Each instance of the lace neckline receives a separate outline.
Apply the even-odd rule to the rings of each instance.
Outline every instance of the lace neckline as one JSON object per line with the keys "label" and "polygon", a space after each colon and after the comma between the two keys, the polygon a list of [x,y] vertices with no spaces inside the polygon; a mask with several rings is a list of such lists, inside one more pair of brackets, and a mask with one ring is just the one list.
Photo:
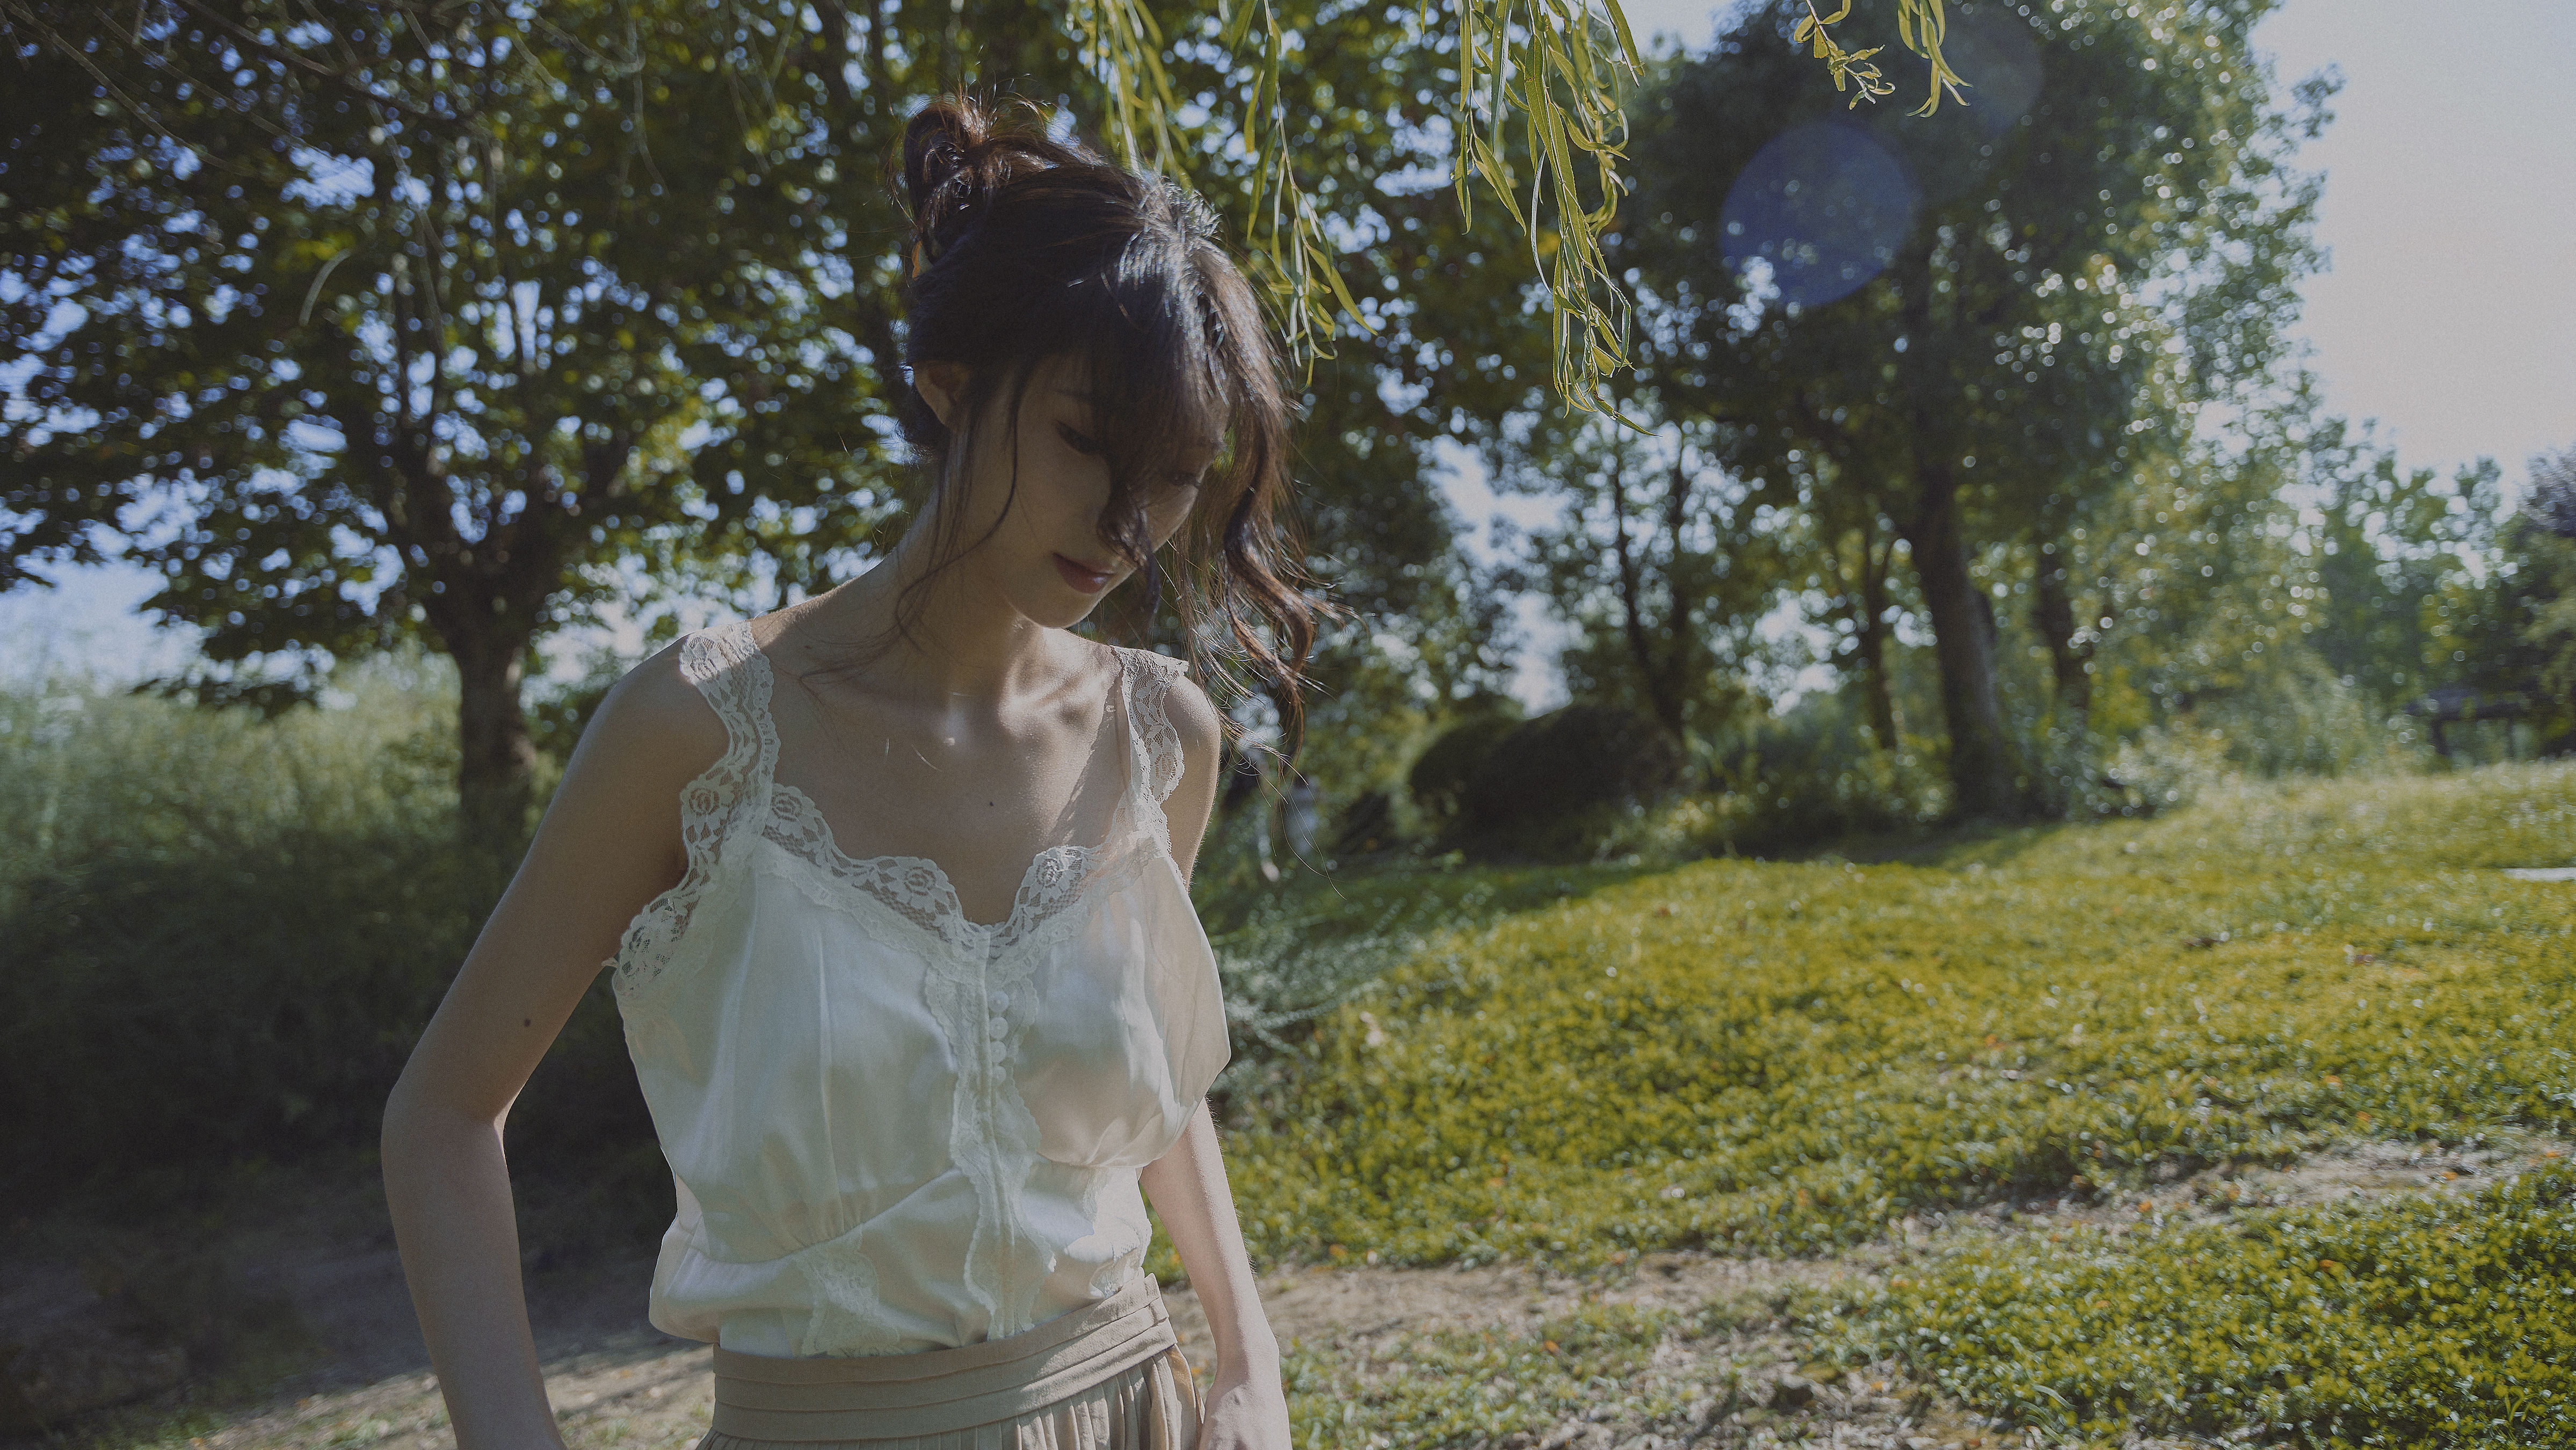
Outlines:
{"label": "lace neckline", "polygon": [[[1119,670],[1112,703],[1122,714],[1122,788],[1105,836],[1095,843],[1063,843],[1039,849],[1024,868],[1009,911],[999,922],[979,922],[967,916],[950,875],[931,857],[897,853],[855,858],[842,849],[820,805],[799,786],[770,779],[773,821],[788,831],[794,844],[823,859],[816,861],[852,887],[883,899],[887,893],[875,883],[889,882],[907,904],[933,919],[926,922],[938,935],[996,948],[1024,939],[1037,923],[1078,899],[1094,873],[1087,868],[1094,859],[1132,837],[1151,834],[1141,823],[1135,680],[1138,664],[1127,649],[1111,644]],[[772,661],[745,620],[734,623],[749,663],[765,677],[755,695],[762,733],[775,737],[769,702],[775,686]]]}

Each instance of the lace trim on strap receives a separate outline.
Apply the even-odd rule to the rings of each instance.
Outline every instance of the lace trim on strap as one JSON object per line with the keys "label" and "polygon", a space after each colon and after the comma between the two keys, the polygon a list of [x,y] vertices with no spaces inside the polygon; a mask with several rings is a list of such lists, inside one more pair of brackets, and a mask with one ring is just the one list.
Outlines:
{"label": "lace trim on strap", "polygon": [[1182,778],[1184,763],[1182,744],[1165,705],[1171,684],[1189,669],[1188,661],[1146,650],[1136,649],[1123,651],[1130,659],[1143,665],[1141,681],[1133,681],[1129,703],[1135,732],[1140,781],[1145,787],[1144,800],[1152,834],[1167,853],[1170,847],[1168,822],[1161,808]]}
{"label": "lace trim on strap", "polygon": [[768,708],[773,676],[746,623],[738,621],[684,637],[679,654],[680,671],[706,699],[728,732],[726,753],[683,788],[680,798],[681,829],[688,865],[681,881],[646,905],[631,923],[616,954],[605,964],[613,971],[613,988],[624,997],[657,982],[672,958],[700,899],[704,896],[741,824],[766,804],[779,743]]}

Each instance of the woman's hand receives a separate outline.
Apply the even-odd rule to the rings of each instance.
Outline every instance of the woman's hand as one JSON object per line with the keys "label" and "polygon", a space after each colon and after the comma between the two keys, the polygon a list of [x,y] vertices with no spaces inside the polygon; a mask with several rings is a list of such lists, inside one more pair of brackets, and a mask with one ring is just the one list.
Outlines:
{"label": "woman's hand", "polygon": [[1245,1364],[1221,1370],[1203,1402],[1197,1450],[1291,1450],[1290,1422],[1276,1360],[1258,1368]]}

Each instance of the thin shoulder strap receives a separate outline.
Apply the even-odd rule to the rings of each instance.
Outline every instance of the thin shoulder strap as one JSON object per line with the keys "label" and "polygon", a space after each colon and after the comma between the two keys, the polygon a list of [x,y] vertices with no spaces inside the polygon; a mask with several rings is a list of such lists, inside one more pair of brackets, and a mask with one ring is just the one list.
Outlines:
{"label": "thin shoulder strap", "polygon": [[745,805],[765,805],[778,753],[778,737],[770,709],[773,676],[767,656],[760,650],[746,621],[733,621],[684,637],[678,659],[683,675],[696,686],[727,729],[727,753],[691,784],[684,800],[685,814],[701,819],[721,817],[725,822],[720,839],[732,839],[735,825],[748,814]]}
{"label": "thin shoulder strap", "polygon": [[1184,764],[1180,739],[1165,706],[1171,682],[1189,669],[1187,661],[1144,649],[1124,650],[1130,662],[1129,689],[1132,759],[1153,832],[1168,850],[1168,827],[1162,807],[1179,782]]}
{"label": "thin shoulder strap", "polygon": [[622,1008],[664,972],[696,907],[743,835],[742,825],[763,819],[778,742],[768,707],[771,679],[768,663],[746,625],[739,621],[684,636],[677,655],[681,674],[700,691],[725,726],[729,742],[725,753],[681,789],[681,825],[688,867],[680,882],[637,917],[611,961]]}

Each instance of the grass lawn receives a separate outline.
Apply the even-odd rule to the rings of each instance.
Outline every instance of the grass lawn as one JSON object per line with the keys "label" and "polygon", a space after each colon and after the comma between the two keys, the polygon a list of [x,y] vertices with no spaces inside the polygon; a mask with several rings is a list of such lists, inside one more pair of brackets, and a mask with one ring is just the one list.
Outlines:
{"label": "grass lawn", "polygon": [[[2012,1204],[2105,1202],[2198,1170],[2281,1164],[2354,1140],[2549,1142],[2576,1132],[2576,884],[2517,881],[2501,868],[2576,863],[2576,768],[2510,765],[2449,777],[2257,787],[2154,821],[2017,832],[1908,864],[1702,862],[1665,872],[1493,871],[1481,896],[1527,901],[1534,876],[1570,893],[1433,934],[1374,991],[1328,1015],[1282,1070],[1239,1096],[1228,1162],[1255,1255],[1274,1261],[1432,1265],[1511,1259],[1609,1269],[1652,1249],[1823,1256]],[[1845,1357],[1893,1356],[1976,1405],[2078,1437],[2263,1425],[2268,1440],[2321,1445],[2576,1442],[2576,1299],[2567,1173],[2551,1170],[2445,1203],[2245,1212],[2160,1233],[1964,1237],[1939,1268],[1793,1312]],[[1584,1330],[1610,1376],[1670,1326],[1607,1320]],[[1506,1346],[1424,1346],[1460,1363],[1447,1382],[1523,1381]],[[1436,1408],[1388,1401],[1387,1413],[1418,1429],[1394,1443],[1464,1443]],[[1372,1430],[1318,1425],[1313,1444],[1368,1444]]]}
{"label": "grass lawn", "polygon": [[[1913,860],[1355,871],[1207,910],[1251,1044],[1225,1083],[1226,1154],[1245,1230],[1291,1342],[1285,1368],[1302,1450],[1659,1450],[1827,1442],[1847,1450],[2240,1444],[2421,1447],[2576,1445],[2576,882],[2520,881],[2503,868],[2576,865],[2576,766],[2503,766],[2443,777],[2257,787],[2156,820],[1987,834]],[[449,1435],[425,1372],[256,1406],[204,1384],[59,1431],[59,1446],[429,1450]],[[672,1450],[704,1430],[704,1350],[589,1338],[551,1360],[568,1440],[581,1450]],[[371,1265],[387,1313],[406,1313],[386,1241],[282,1224],[316,1273]],[[567,1297],[564,1325],[631,1321],[646,1270],[621,1267],[609,1299]],[[1295,1006],[1357,991],[1319,1016]]]}

